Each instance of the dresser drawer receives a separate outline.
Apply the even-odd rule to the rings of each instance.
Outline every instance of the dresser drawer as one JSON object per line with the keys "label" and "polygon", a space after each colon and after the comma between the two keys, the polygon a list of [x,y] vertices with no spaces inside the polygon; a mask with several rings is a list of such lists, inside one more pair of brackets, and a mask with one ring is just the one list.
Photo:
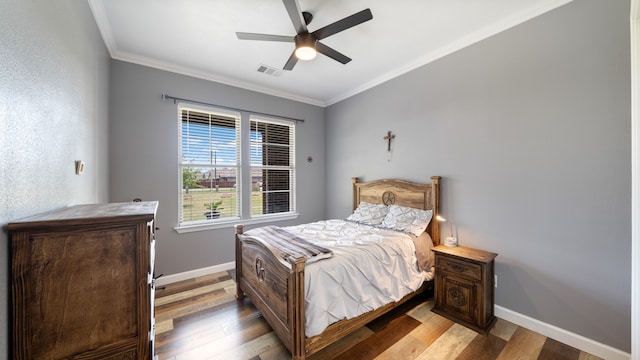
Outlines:
{"label": "dresser drawer", "polygon": [[440,256],[436,258],[438,259],[437,263],[438,271],[442,271],[447,272],[453,275],[463,276],[464,277],[477,280],[481,280],[482,274],[482,269],[480,264],[472,263],[465,261],[459,260],[449,257],[444,256]]}

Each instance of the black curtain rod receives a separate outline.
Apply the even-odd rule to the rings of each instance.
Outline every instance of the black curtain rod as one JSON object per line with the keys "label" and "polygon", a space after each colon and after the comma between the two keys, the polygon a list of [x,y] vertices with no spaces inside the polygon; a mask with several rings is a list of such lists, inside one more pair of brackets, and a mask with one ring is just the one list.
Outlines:
{"label": "black curtain rod", "polygon": [[249,110],[236,108],[209,103],[200,101],[181,98],[176,97],[165,94],[162,94],[162,99],[166,101],[167,100],[173,100],[175,105],[179,101],[203,105],[212,106],[225,109],[243,112],[247,112],[255,114],[262,115],[284,119],[293,121],[298,122],[304,122],[304,120],[302,119],[293,118],[279,115],[276,115]]}

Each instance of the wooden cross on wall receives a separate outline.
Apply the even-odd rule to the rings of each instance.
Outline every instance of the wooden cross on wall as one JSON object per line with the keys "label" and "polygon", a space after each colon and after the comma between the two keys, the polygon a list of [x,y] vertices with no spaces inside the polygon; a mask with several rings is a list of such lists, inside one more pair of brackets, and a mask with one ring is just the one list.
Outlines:
{"label": "wooden cross on wall", "polygon": [[388,131],[387,135],[383,139],[387,141],[387,151],[390,152],[391,150],[391,140],[395,138],[395,134],[394,136],[391,131]]}

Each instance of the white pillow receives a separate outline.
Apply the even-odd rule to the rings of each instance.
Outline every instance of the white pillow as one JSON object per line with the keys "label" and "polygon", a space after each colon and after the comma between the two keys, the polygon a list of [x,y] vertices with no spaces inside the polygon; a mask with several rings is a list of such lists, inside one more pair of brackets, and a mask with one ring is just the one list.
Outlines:
{"label": "white pillow", "polygon": [[379,225],[383,220],[387,214],[389,210],[387,206],[383,204],[374,204],[365,202],[361,202],[358,206],[354,213],[349,216],[347,220],[365,224],[370,225]]}
{"label": "white pillow", "polygon": [[390,228],[396,230],[410,233],[416,236],[420,235],[425,231],[427,226],[431,220],[433,212],[432,210],[424,210],[408,207],[396,205],[390,205],[388,214],[386,215],[381,224],[382,227]]}

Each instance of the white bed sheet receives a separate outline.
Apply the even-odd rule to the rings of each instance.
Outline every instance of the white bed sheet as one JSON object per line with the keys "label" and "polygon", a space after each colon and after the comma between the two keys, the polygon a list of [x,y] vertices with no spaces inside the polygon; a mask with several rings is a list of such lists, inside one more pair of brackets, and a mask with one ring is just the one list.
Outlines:
{"label": "white bed sheet", "polygon": [[433,269],[427,272],[419,271],[413,242],[408,234],[342,220],[327,220],[296,226],[285,227],[286,230],[318,245],[331,249],[335,256],[305,265],[305,297],[306,335],[310,337],[322,333],[327,326],[339,320],[352,318],[384,305],[398,300],[419,288],[425,280],[430,280],[433,276]]}

